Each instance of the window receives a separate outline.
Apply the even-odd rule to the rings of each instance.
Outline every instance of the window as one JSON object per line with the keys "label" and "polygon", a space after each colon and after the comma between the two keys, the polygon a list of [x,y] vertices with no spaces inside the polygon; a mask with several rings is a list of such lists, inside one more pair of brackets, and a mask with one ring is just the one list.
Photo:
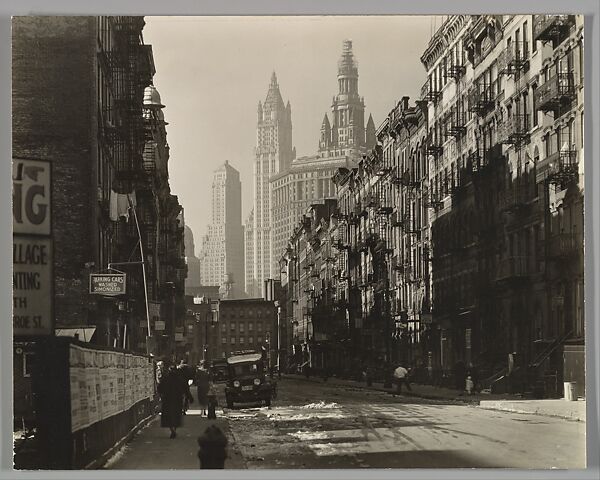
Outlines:
{"label": "window", "polygon": [[258,336],[257,339],[257,343],[260,344],[262,343],[262,336]]}
{"label": "window", "polygon": [[239,333],[244,333],[244,323],[240,323],[239,326]]}
{"label": "window", "polygon": [[257,323],[257,330],[258,332],[262,332],[262,327],[263,327],[262,323]]}
{"label": "window", "polygon": [[252,344],[254,343],[254,339],[251,335],[249,338],[248,336],[248,344]]}
{"label": "window", "polygon": [[235,322],[231,322],[230,325],[230,331],[234,332],[236,329],[236,324]]}
{"label": "window", "polygon": [[230,343],[231,345],[235,345],[236,342],[235,337],[231,337],[230,339]]}
{"label": "window", "polygon": [[221,327],[221,331],[222,333],[226,333],[227,329],[227,325],[226,323],[222,323]]}
{"label": "window", "polygon": [[239,337],[239,344],[242,345],[245,343],[245,338],[243,337]]}
{"label": "window", "polygon": [[224,344],[228,343],[227,342],[227,338],[226,337],[222,337],[221,339],[221,343]]}

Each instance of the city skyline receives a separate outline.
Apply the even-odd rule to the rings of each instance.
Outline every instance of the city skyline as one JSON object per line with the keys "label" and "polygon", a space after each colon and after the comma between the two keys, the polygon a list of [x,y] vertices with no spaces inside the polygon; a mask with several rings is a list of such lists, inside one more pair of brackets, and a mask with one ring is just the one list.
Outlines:
{"label": "city skyline", "polygon": [[[431,30],[440,23],[440,17],[413,16],[314,17],[209,17],[146,17],[145,42],[154,45],[155,61],[162,66],[155,76],[155,84],[165,103],[165,116],[168,122],[171,148],[170,176],[174,191],[186,206],[186,221],[198,239],[205,235],[210,210],[197,206],[210,205],[210,176],[203,176],[202,171],[211,171],[226,160],[240,172],[242,187],[242,219],[247,219],[253,202],[252,169],[256,144],[256,105],[262,101],[272,73],[276,72],[282,96],[292,104],[293,145],[297,151],[297,158],[317,152],[323,115],[331,112],[331,101],[337,90],[337,65],[343,40],[351,39],[359,62],[361,94],[365,99],[365,109],[373,114],[376,128],[380,125],[392,105],[400,99],[399,91],[415,99],[426,76],[419,58],[428,41]],[[399,56],[403,62],[390,62],[388,55],[382,55],[391,38],[404,50]],[[323,84],[320,89],[305,89],[309,82]],[[196,53],[192,58],[186,52],[193,43]],[[182,83],[182,78],[195,78],[195,82]],[[230,137],[234,127],[237,138]]]}

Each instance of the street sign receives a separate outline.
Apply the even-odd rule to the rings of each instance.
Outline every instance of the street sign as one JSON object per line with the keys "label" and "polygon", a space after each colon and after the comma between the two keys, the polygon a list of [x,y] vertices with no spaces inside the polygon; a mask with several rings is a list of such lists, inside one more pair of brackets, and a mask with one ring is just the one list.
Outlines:
{"label": "street sign", "polygon": [[48,238],[38,238],[13,236],[13,336],[49,335],[53,334],[53,317],[52,313],[53,285],[52,267],[53,263],[52,254],[52,240]]}
{"label": "street sign", "polygon": [[20,235],[50,235],[51,231],[51,165],[49,161],[13,159],[12,179],[13,183],[13,234]]}
{"label": "street sign", "polygon": [[126,274],[90,274],[90,280],[89,293],[108,296],[122,295],[126,293]]}

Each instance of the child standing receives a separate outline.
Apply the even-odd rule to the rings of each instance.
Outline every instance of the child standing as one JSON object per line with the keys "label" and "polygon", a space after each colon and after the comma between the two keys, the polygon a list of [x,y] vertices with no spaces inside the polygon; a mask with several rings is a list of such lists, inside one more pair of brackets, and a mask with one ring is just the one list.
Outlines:
{"label": "child standing", "polygon": [[207,401],[208,413],[207,417],[210,419],[216,419],[216,408],[218,404],[217,394],[217,390],[215,385],[212,381],[209,383],[209,387],[207,397]]}

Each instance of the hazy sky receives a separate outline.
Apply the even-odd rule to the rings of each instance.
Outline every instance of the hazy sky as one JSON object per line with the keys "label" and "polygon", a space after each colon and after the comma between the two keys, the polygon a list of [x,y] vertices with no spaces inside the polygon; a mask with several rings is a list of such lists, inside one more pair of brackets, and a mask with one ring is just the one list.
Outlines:
{"label": "hazy sky", "polygon": [[407,95],[415,100],[426,77],[420,58],[435,27],[440,25],[442,18],[412,16],[290,17],[145,17],[144,42],[153,46],[156,71],[154,82],[162,97],[171,154],[169,165],[171,188],[185,208],[186,223],[193,229],[197,250],[209,220],[212,171],[227,159],[240,172],[242,184],[242,222],[252,207],[252,170],[256,140],[257,104],[265,99],[272,71],[276,71],[284,102],[290,101],[292,109],[293,140],[298,156],[315,154],[317,148],[321,123],[325,112],[330,112],[332,98],[337,92],[337,64],[344,39],[351,39],[359,70],[359,93],[364,96],[366,107],[365,122],[371,112],[377,127],[400,98]]}

